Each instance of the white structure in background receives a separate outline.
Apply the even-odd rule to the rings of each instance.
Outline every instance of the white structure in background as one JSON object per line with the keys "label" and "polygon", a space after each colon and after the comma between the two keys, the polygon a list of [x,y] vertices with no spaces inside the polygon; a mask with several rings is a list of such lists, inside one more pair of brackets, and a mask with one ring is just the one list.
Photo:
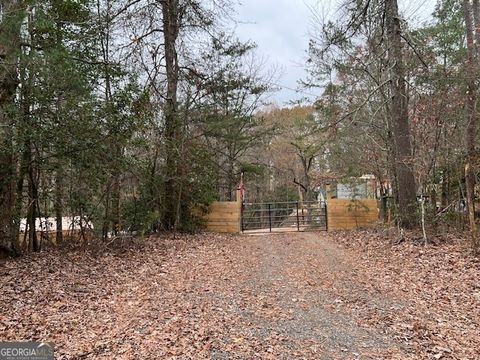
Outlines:
{"label": "white structure in background", "polygon": [[338,183],[336,186],[336,197],[339,199],[366,198],[375,198],[377,183],[375,176],[370,174],[366,174],[358,178],[352,179],[351,183]]}
{"label": "white structure in background", "polygon": [[[62,227],[63,231],[81,230],[81,226],[85,229],[93,229],[93,224],[85,219],[82,220],[80,216],[73,217],[62,217]],[[57,225],[56,218],[48,217],[50,218],[37,218],[35,226],[37,232],[55,232]],[[23,218],[20,223],[20,233],[25,233],[27,220]]]}

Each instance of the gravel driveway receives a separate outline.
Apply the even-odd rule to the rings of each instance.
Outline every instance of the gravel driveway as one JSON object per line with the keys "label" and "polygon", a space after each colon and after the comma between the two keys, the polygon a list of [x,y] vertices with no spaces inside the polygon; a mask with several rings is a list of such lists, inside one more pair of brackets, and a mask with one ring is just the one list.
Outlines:
{"label": "gravel driveway", "polygon": [[235,331],[244,335],[237,342],[246,343],[236,349],[224,351],[221,344],[213,352],[213,359],[248,358],[253,357],[279,359],[303,358],[308,359],[345,359],[390,358],[401,355],[401,349],[379,329],[359,325],[355,311],[345,305],[359,302],[378,309],[384,307],[388,309],[401,306],[388,299],[372,296],[355,281],[355,264],[329,238],[325,233],[290,233],[286,234],[260,235],[243,238],[241,249],[235,253],[238,258],[237,263],[244,266],[235,270],[242,274],[241,281],[235,281],[234,286],[226,291],[220,291],[214,295],[224,308],[234,305],[234,310],[240,314],[241,321],[235,325]]}
{"label": "gravel driveway", "polygon": [[8,261],[2,268],[2,292],[0,296],[0,338],[4,340],[27,340],[50,341],[55,344],[58,359],[362,359],[413,359],[388,335],[386,325],[364,320],[370,311],[381,312],[401,311],[403,305],[371,291],[355,270],[356,259],[336,246],[327,233],[289,233],[283,234],[249,236],[195,235],[173,239],[155,238],[99,253],[80,251],[63,253],[57,250]]}

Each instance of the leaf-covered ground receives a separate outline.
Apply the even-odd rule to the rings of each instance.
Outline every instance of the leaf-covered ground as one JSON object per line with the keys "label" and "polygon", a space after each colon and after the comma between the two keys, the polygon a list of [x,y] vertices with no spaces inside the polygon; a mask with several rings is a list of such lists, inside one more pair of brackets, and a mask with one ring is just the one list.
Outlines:
{"label": "leaf-covered ground", "polygon": [[365,231],[361,233],[337,233],[334,237],[336,242],[341,244],[344,250],[350,254],[356,254],[358,267],[355,275],[358,283],[371,293],[383,294],[404,304],[399,311],[374,310],[362,314],[360,322],[381,326],[410,353],[414,354],[411,358],[426,359],[480,359],[480,259],[471,256],[467,240],[450,234],[431,238],[431,244],[425,247],[417,236],[393,247],[386,239],[397,240],[385,231]]}
{"label": "leaf-covered ground", "polygon": [[400,359],[480,359],[480,263],[470,256],[463,245],[454,241],[440,246],[415,246],[408,242],[397,246],[390,246],[383,232],[361,232],[357,233],[294,233],[265,236],[226,236],[206,234],[173,239],[165,237],[142,240],[100,251],[84,250],[52,251],[8,261],[0,266],[0,340],[48,340],[56,344],[57,359]]}

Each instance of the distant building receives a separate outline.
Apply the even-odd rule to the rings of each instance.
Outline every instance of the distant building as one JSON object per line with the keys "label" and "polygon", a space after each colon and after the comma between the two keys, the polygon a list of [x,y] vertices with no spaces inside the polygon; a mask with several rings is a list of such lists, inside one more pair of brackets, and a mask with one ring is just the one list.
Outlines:
{"label": "distant building", "polygon": [[327,188],[328,198],[348,199],[359,198],[365,199],[366,198],[376,198],[377,180],[374,175],[369,175],[364,175],[358,178],[352,178],[350,182],[339,182],[330,184]]}

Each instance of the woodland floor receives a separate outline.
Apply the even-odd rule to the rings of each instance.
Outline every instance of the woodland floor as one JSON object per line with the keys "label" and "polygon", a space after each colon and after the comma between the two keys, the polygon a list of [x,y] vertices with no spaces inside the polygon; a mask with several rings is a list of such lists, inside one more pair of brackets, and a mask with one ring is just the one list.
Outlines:
{"label": "woodland floor", "polygon": [[0,340],[45,340],[55,343],[57,359],[480,359],[480,262],[471,256],[463,243],[454,239],[425,247],[408,242],[394,246],[389,244],[386,233],[379,231],[352,233],[296,233],[250,236],[201,235],[137,240],[98,250],[51,250],[0,264]]}

